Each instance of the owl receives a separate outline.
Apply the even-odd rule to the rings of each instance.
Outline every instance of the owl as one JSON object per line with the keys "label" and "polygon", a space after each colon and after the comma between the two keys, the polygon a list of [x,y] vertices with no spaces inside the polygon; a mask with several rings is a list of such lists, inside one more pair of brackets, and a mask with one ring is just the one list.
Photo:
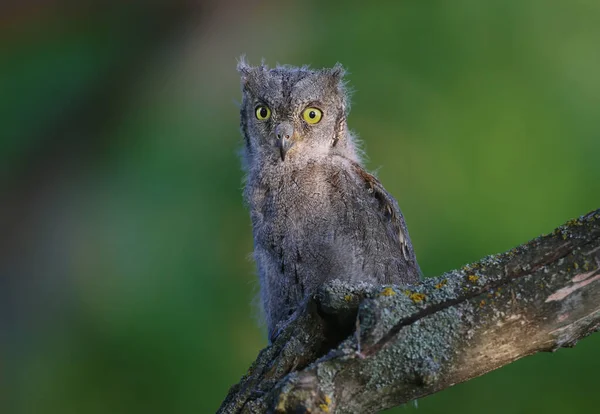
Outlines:
{"label": "owl", "polygon": [[246,174],[244,197],[250,212],[253,231],[254,253],[260,284],[260,293],[270,339],[289,321],[297,308],[325,282],[334,279],[350,282],[366,282],[374,284],[410,284],[420,280],[420,271],[403,216],[396,201],[384,188],[375,176],[366,171],[361,162],[356,139],[347,127],[349,99],[344,80],[344,69],[338,63],[332,68],[316,70],[305,67],[280,66],[270,68],[263,64],[255,67],[248,65],[242,58],[237,67],[241,77],[242,101],[240,110],[243,141],[243,162]]}

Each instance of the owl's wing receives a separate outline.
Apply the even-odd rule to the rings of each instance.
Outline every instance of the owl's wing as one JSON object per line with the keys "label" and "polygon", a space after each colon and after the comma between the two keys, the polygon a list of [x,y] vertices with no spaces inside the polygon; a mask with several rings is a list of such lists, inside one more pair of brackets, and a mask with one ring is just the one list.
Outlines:
{"label": "owl's wing", "polygon": [[385,189],[376,177],[364,170],[359,164],[355,163],[354,166],[357,175],[363,180],[368,192],[373,195],[378,202],[382,212],[389,220],[394,232],[397,234],[402,254],[405,260],[416,262],[412,246],[409,240],[405,222],[397,202]]}

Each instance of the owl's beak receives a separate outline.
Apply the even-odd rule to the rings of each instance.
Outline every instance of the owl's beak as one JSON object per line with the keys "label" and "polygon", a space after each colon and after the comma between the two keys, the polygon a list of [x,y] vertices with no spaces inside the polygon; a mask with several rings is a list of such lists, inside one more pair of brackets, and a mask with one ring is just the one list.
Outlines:
{"label": "owl's beak", "polygon": [[293,147],[294,143],[291,139],[283,137],[279,140],[278,139],[278,144],[280,151],[281,160],[285,162],[285,156],[288,151]]}
{"label": "owl's beak", "polygon": [[280,152],[281,160],[285,162],[285,156],[288,151],[294,146],[294,142],[292,138],[294,131],[293,127],[290,123],[284,122],[276,127],[275,131],[277,138],[276,144],[279,148]]}

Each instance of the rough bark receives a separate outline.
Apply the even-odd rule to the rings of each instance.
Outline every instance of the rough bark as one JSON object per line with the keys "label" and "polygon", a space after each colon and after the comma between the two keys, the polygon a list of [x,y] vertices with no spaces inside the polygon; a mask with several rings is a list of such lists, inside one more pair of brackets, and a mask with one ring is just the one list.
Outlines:
{"label": "rough bark", "polygon": [[413,286],[383,286],[351,285],[336,281],[327,284],[299,311],[297,316],[272,344],[261,352],[247,374],[232,389],[220,408],[219,413],[368,413],[386,409],[441,390],[498,368],[524,356],[543,351],[554,351],[561,347],[572,347],[582,338],[600,329],[600,210],[596,210],[510,251],[485,258],[477,262]]}

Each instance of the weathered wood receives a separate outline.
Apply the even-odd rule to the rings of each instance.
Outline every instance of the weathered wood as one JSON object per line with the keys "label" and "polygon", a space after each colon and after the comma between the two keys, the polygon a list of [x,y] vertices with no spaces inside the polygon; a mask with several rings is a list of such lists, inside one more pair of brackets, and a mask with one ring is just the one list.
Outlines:
{"label": "weathered wood", "polygon": [[600,328],[600,210],[596,210],[508,252],[485,258],[478,262],[410,287],[353,285],[335,281],[323,286],[315,297],[298,312],[298,316],[279,336],[272,345],[262,351],[246,376],[231,389],[219,412],[224,413],[306,412],[315,413],[365,413],[383,410],[438,391],[483,374],[527,355],[575,345],[577,341]]}

